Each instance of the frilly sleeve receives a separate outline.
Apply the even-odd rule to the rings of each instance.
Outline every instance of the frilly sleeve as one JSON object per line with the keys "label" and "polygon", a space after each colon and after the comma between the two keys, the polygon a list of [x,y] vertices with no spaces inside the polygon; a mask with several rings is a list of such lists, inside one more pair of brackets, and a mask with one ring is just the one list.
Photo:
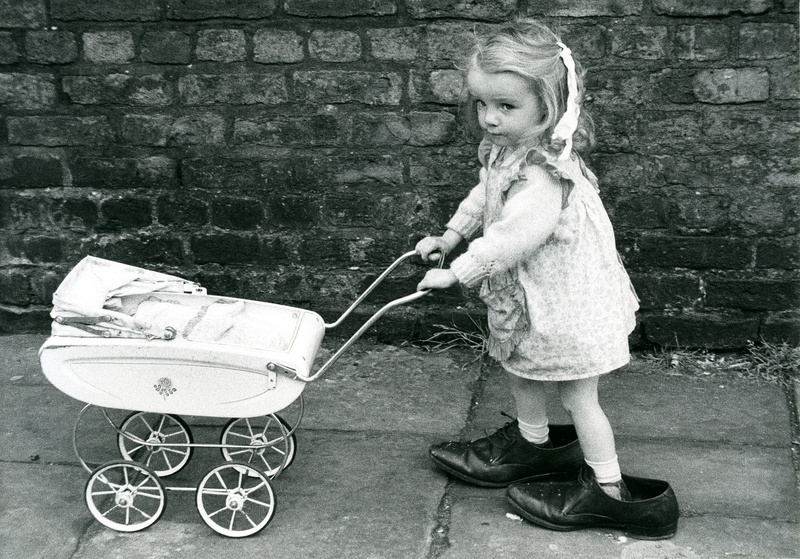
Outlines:
{"label": "frilly sleeve", "polygon": [[550,156],[536,148],[532,148],[527,152],[520,165],[519,171],[516,175],[510,182],[511,186],[519,182],[523,183],[527,180],[526,171],[527,167],[535,165],[542,169],[560,182],[562,189],[562,209],[566,208],[569,204],[569,197],[575,185],[574,181],[567,172],[563,170],[556,165],[554,156]]}

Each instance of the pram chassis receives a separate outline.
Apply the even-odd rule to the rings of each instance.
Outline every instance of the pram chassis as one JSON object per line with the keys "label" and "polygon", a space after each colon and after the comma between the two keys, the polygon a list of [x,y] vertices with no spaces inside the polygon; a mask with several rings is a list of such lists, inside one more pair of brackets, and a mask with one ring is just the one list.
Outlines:
{"label": "pram chassis", "polygon": [[[275,511],[275,495],[270,482],[291,465],[296,450],[295,433],[304,415],[304,402],[301,388],[289,403],[299,402],[296,419],[290,423],[276,414],[276,409],[256,417],[249,408],[245,417],[230,420],[224,429],[220,443],[198,443],[193,441],[189,427],[180,417],[165,409],[134,412],[118,427],[104,406],[87,403],[80,411],[73,427],[73,449],[82,466],[90,475],[85,491],[87,506],[97,521],[114,530],[129,532],[145,529],[158,521],[165,508],[167,491],[195,491],[197,509],[205,523],[216,532],[229,537],[243,537],[257,533],[269,523]],[[124,460],[116,460],[96,466],[84,458],[79,447],[79,427],[86,413],[96,407],[117,435],[118,446]],[[266,368],[271,389],[275,390],[278,377],[289,377],[306,385],[322,377],[351,346],[384,314],[395,307],[415,301],[430,292],[424,290],[390,301],[369,318],[315,373],[304,374],[275,360],[268,361]],[[194,448],[219,448],[226,461],[210,470],[197,486],[165,486],[163,478],[178,472],[188,461]],[[401,256],[379,275],[336,321],[322,324],[325,331],[339,326],[396,267],[416,254],[413,250]],[[167,329],[161,338],[168,341],[176,338],[174,329]],[[49,374],[42,357],[43,369],[53,384],[69,394]],[[280,457],[278,464],[264,457],[269,451]],[[150,462],[160,453],[163,463],[161,469]],[[227,436],[245,439],[246,443],[238,444],[228,441]],[[40,351],[40,356],[51,348],[47,341]],[[243,422],[240,433],[234,430],[238,421]],[[169,458],[171,454],[179,460],[174,465]],[[244,454],[244,461],[235,459]]]}

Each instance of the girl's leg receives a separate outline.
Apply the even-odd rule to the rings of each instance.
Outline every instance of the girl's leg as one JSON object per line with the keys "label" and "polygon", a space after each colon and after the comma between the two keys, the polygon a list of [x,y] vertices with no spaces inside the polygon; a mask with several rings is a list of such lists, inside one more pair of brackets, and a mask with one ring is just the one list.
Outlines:
{"label": "girl's leg", "polygon": [[613,432],[610,424],[598,401],[598,377],[569,381],[559,382],[559,394],[564,407],[572,417],[586,462],[593,470],[600,486],[610,495],[617,498],[627,498],[617,457]]}
{"label": "girl's leg", "polygon": [[508,372],[510,388],[516,405],[519,429],[522,435],[527,441],[539,445],[549,444],[549,427],[546,409],[546,400],[543,382],[526,379]]}

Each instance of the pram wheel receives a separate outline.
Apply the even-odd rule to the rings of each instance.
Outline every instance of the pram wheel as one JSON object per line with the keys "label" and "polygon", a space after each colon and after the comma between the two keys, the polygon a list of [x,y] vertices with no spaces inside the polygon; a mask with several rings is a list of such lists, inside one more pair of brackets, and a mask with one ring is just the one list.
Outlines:
{"label": "pram wheel", "polygon": [[126,461],[108,462],[94,470],[86,484],[85,497],[88,508],[96,520],[108,528],[123,532],[133,532],[145,529],[158,521],[164,511],[166,503],[165,488],[155,472],[139,463]]}
{"label": "pram wheel", "polygon": [[151,468],[160,477],[165,477],[176,473],[184,467],[191,457],[193,439],[188,425],[178,416],[143,412],[133,412],[122,422],[118,439],[118,446],[123,459],[141,463]]}
{"label": "pram wheel", "polygon": [[198,510],[205,523],[217,533],[230,537],[244,537],[257,533],[270,522],[275,512],[276,504],[275,494],[267,477],[261,472],[251,465],[242,463],[227,463],[211,469],[199,484],[196,493],[196,502]]}
{"label": "pram wheel", "polygon": [[276,413],[261,417],[253,418],[231,419],[223,429],[221,437],[221,445],[251,445],[253,449],[230,448],[223,446],[221,450],[224,457],[227,461],[242,461],[261,468],[268,477],[272,478],[290,466],[294,459],[296,452],[297,444],[295,434],[285,436],[292,428]]}

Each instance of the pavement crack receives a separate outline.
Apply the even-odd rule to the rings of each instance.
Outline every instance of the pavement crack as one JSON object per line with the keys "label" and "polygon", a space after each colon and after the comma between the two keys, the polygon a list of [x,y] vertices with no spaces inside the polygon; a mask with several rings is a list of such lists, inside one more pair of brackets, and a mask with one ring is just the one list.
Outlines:
{"label": "pavement crack", "polygon": [[436,511],[436,523],[431,533],[431,543],[425,559],[436,559],[440,557],[450,548],[449,533],[451,517],[451,513],[452,497],[450,493],[453,482],[448,480],[443,494]]}

